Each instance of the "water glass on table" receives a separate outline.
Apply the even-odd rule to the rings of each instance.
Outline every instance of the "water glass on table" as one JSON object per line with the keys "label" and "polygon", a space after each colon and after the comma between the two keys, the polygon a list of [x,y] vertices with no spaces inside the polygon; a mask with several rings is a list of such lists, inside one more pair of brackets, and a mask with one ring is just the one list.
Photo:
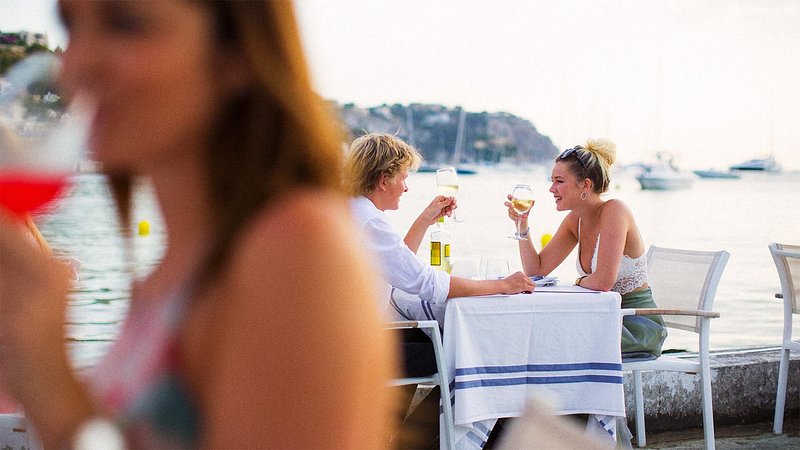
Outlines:
{"label": "water glass on table", "polygon": [[504,258],[492,257],[482,257],[480,263],[480,275],[483,280],[495,280],[507,277],[510,273],[508,261]]}

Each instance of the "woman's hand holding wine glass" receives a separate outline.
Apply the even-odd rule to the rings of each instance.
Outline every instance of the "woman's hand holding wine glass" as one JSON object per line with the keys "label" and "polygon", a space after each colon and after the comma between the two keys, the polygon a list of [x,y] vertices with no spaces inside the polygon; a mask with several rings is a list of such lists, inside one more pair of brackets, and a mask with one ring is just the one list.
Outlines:
{"label": "woman's hand holding wine glass", "polygon": [[45,53],[36,53],[16,64],[6,75],[7,85],[0,94],[0,207],[18,217],[40,210],[56,198],[67,184],[69,176],[76,170],[83,147],[84,136],[82,111],[68,101],[72,96],[64,94],[57,84],[59,61],[56,56]]}
{"label": "woman's hand holding wine glass", "polygon": [[[69,375],[71,370],[62,354],[65,305],[70,282],[63,264],[52,257],[32,240],[25,225],[32,213],[40,211],[56,199],[69,181],[69,177],[77,168],[85,136],[85,121],[77,102],[69,102],[76,97],[66,93],[57,86],[59,58],[49,53],[35,53],[13,66],[5,75],[6,84],[0,92],[0,293],[0,379],[9,387],[16,387],[12,393],[20,402],[34,397],[51,398],[55,392],[28,391],[22,387],[38,385],[30,382],[31,374],[46,377],[60,370]],[[23,318],[37,317],[36,327]],[[40,330],[54,330],[58,333],[44,333]]]}

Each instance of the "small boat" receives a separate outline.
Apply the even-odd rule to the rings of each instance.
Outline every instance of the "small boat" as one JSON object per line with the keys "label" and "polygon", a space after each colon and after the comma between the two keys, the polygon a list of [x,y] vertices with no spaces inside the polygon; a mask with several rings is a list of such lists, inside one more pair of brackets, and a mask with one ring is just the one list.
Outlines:
{"label": "small boat", "polygon": [[456,169],[457,174],[464,175],[473,175],[478,173],[478,171],[477,167],[473,166],[458,165]]}
{"label": "small boat", "polygon": [[780,165],[776,161],[773,155],[768,157],[751,159],[741,163],[731,166],[730,169],[740,171],[753,171],[776,172],[780,171],[781,169]]}
{"label": "small boat", "polygon": [[441,167],[433,165],[425,163],[424,163],[420,165],[420,166],[417,170],[417,172],[424,173],[430,173],[435,172]]}
{"label": "small boat", "polygon": [[[442,165],[440,166],[423,163],[417,170],[417,172],[424,173],[429,173],[436,172],[438,169],[452,166]],[[472,175],[477,173],[477,169],[475,168],[464,166],[457,166],[456,169],[457,174],[464,175]]]}
{"label": "small boat", "polygon": [[640,184],[643,190],[663,190],[686,189],[691,187],[695,177],[691,174],[680,171],[673,163],[671,159],[666,160],[659,154],[657,163],[645,166],[643,172],[636,177]]}
{"label": "small boat", "polygon": [[730,170],[726,171],[715,169],[709,169],[705,170],[694,170],[693,172],[698,176],[702,178],[721,179],[737,179],[742,178],[740,174]]}

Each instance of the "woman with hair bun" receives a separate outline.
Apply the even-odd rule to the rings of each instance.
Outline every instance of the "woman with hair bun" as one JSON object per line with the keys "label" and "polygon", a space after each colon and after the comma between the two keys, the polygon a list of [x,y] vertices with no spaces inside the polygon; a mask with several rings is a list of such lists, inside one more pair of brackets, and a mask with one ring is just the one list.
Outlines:
{"label": "woman with hair bun", "polygon": [[[528,275],[547,275],[564,261],[577,244],[578,248],[577,270],[579,275],[574,284],[589,289],[621,293],[623,308],[638,308],[657,307],[648,284],[645,246],[630,208],[618,199],[603,200],[600,195],[607,191],[610,183],[610,169],[616,158],[616,145],[605,139],[591,139],[583,146],[578,145],[564,151],[557,157],[552,171],[550,192],[554,195],[557,211],[570,211],[549,243],[538,253],[530,240],[518,240],[523,270]],[[622,352],[627,356],[658,357],[667,334],[661,316],[628,316],[623,319]],[[523,214],[516,213],[509,200],[506,204],[510,219],[520,222],[523,236],[529,233],[528,218],[530,212]]]}

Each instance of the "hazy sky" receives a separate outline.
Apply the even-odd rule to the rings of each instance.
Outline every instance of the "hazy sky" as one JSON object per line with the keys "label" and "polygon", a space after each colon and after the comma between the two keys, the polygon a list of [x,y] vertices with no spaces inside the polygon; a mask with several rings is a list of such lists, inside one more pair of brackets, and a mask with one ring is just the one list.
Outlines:
{"label": "hazy sky", "polygon": [[[553,0],[510,1],[432,0],[303,0],[296,2],[307,53],[318,91],[325,97],[366,106],[388,103],[428,102],[462,106],[471,111],[506,111],[529,119],[560,148],[571,146],[591,136],[604,136],[616,142],[621,163],[650,158],[658,149],[675,153],[678,163],[686,168],[723,167],[742,160],[773,153],[786,169],[800,169],[800,2],[792,0],[619,1]],[[54,44],[65,42],[52,12],[54,0],[0,0],[0,30],[46,31]]]}

